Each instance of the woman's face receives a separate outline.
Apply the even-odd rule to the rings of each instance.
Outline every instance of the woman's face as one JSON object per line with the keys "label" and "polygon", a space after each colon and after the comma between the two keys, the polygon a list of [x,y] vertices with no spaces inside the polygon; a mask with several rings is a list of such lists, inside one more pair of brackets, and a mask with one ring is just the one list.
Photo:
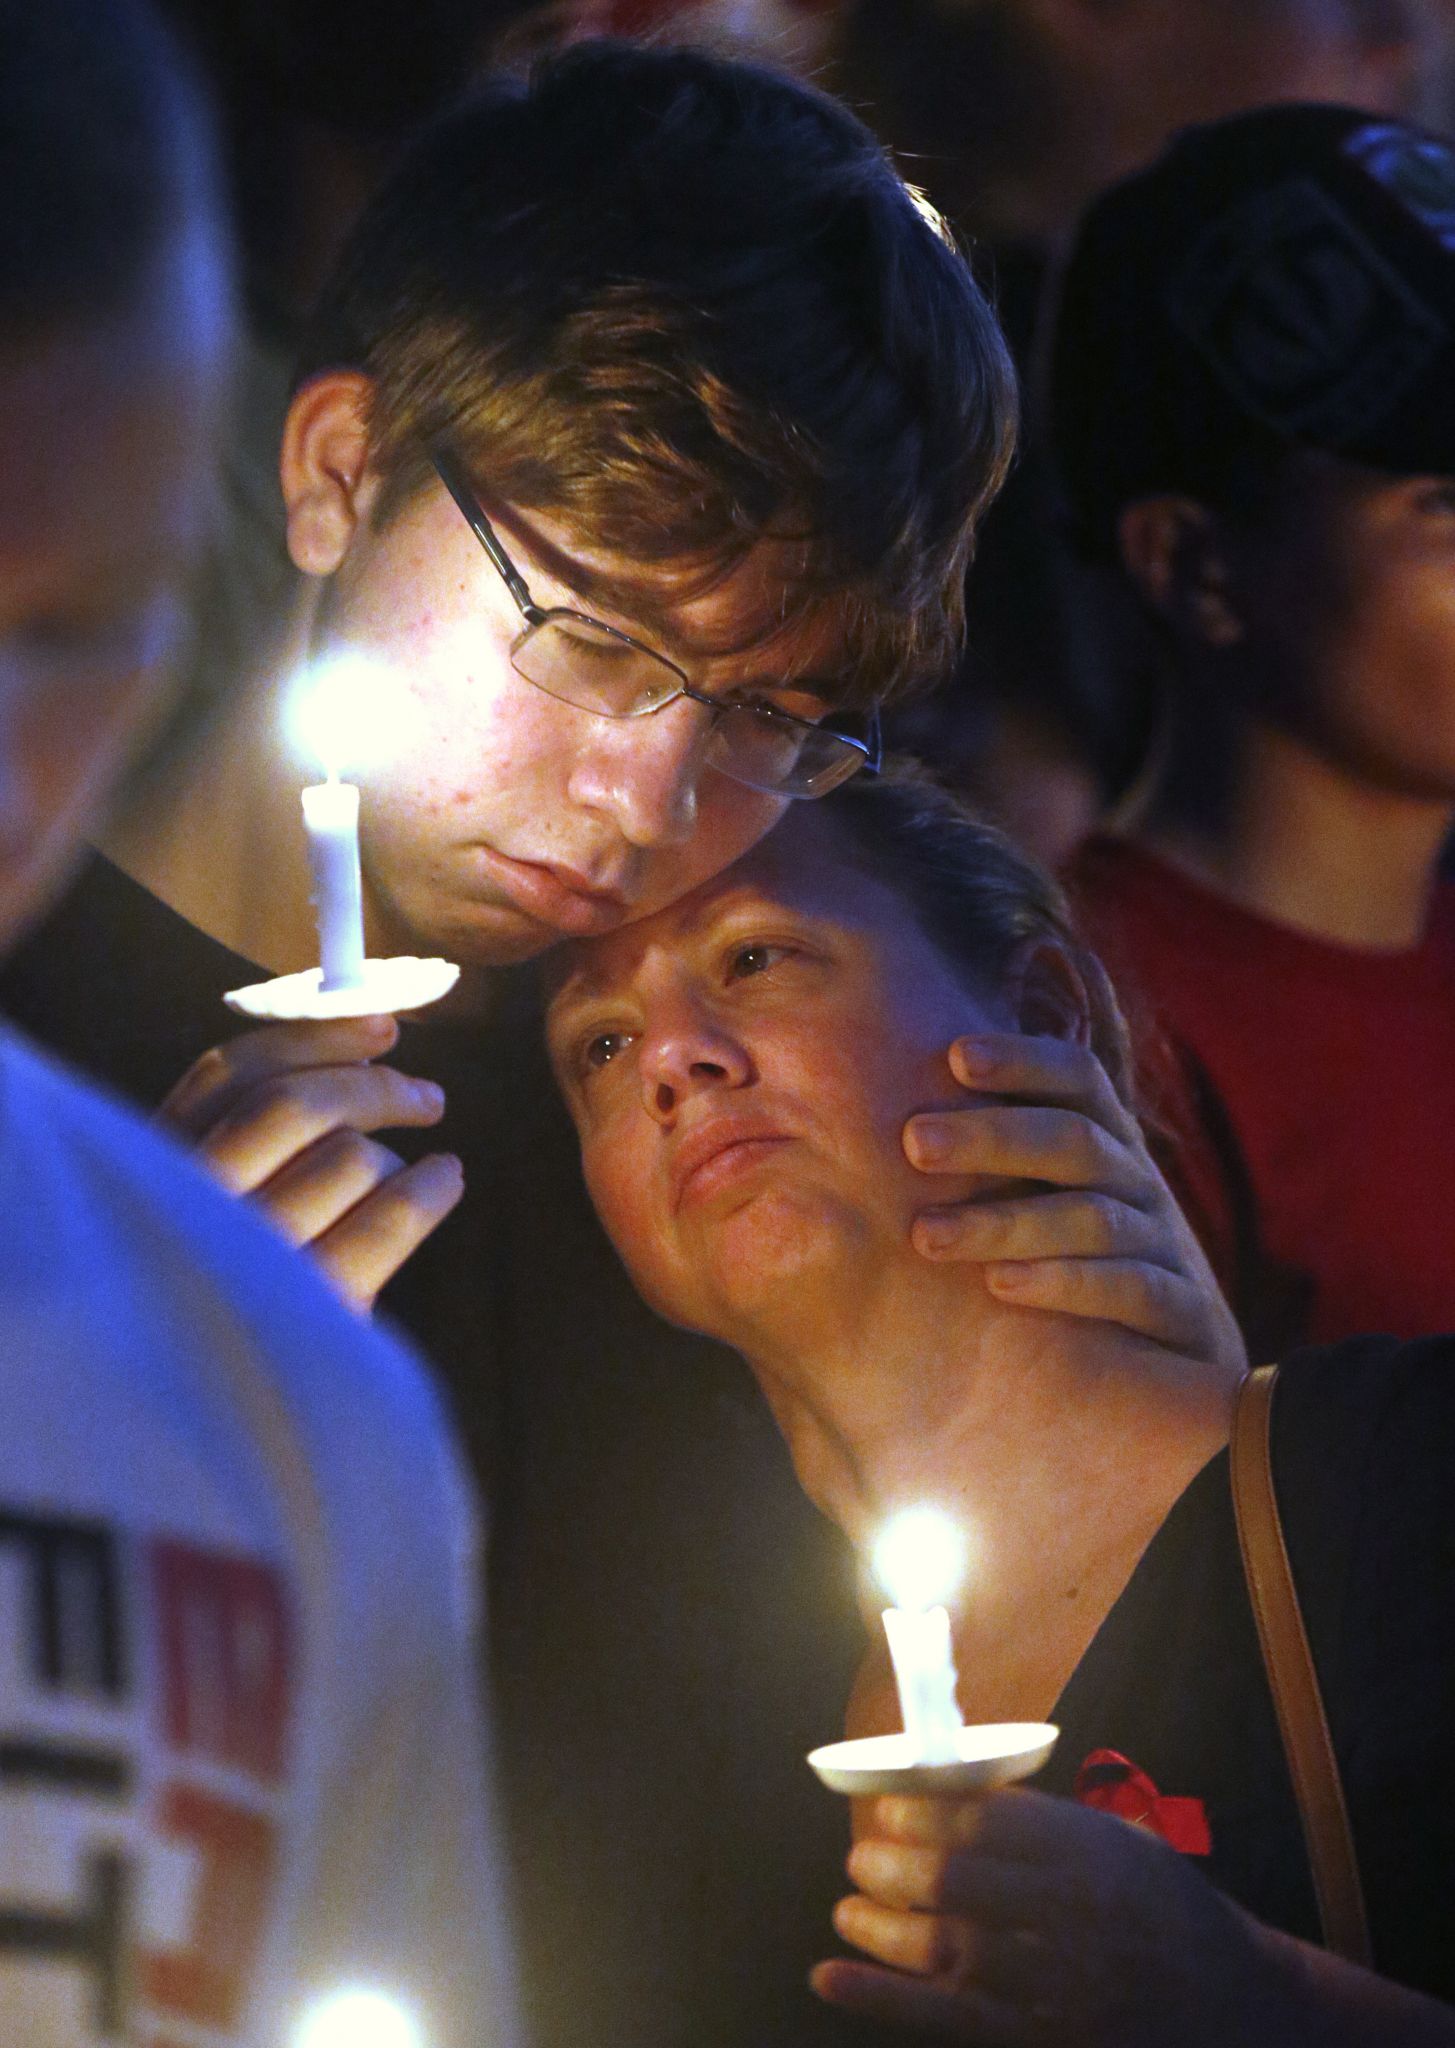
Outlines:
{"label": "woman's face", "polygon": [[[549,1010],[551,1059],[579,1131],[587,1183],[605,1226],[640,1290],[666,1316],[749,1350],[766,1327],[780,1330],[892,1259],[911,1259],[909,1224],[926,1199],[924,1180],[907,1163],[900,1136],[907,1116],[968,1099],[949,1074],[946,1051],[954,1037],[1008,1021],[925,936],[905,898],[858,863],[830,811],[802,804],[733,868],[657,916],[568,950]],[[936,1189],[937,1200],[964,1199],[969,1181]]]}

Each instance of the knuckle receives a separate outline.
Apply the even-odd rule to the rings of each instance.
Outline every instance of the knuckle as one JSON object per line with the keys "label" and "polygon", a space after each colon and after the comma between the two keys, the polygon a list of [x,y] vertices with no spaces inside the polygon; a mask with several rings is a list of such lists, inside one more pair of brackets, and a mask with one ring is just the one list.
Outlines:
{"label": "knuckle", "polygon": [[1108,1256],[1120,1248],[1125,1237],[1122,1206],[1103,1193],[1091,1192],[1086,1198],[1085,1208],[1088,1248],[1093,1256]]}
{"label": "knuckle", "polygon": [[286,1121],[311,1105],[311,1090],[307,1078],[292,1074],[283,1074],[268,1077],[253,1083],[238,1114],[270,1127]]}
{"label": "knuckle", "polygon": [[1011,1256],[1016,1236],[1014,1217],[1001,1205],[992,1203],[984,1206],[972,1206],[963,1211],[959,1220],[961,1238],[977,1255],[989,1260]]}
{"label": "knuckle", "polygon": [[1097,1127],[1085,1119],[1077,1117],[1069,1146],[1070,1155],[1078,1175],[1088,1181],[1095,1181],[1101,1177],[1105,1161],[1105,1140]]}
{"label": "knuckle", "polygon": [[432,1162],[426,1161],[385,1178],[373,1198],[381,1219],[396,1226],[404,1226],[419,1216],[431,1214],[437,1205],[439,1190],[436,1176],[427,1170]]}
{"label": "knuckle", "polygon": [[189,1092],[205,1088],[209,1089],[227,1082],[234,1077],[236,1057],[231,1047],[215,1046],[210,1048],[195,1061],[182,1078],[178,1088]]}
{"label": "knuckle", "polygon": [[1177,1277],[1161,1266],[1149,1266],[1142,1269],[1144,1288],[1150,1300],[1160,1310],[1170,1310],[1178,1300]]}
{"label": "knuckle", "polygon": [[1076,1308],[1094,1298],[1105,1277],[1082,1258],[1067,1258],[1046,1262],[1046,1275],[1048,1286],[1066,1304]]}
{"label": "knuckle", "polygon": [[346,1172],[352,1178],[381,1178],[398,1170],[402,1162],[384,1147],[350,1127],[339,1127],[327,1133],[313,1149],[315,1163],[329,1171]]}

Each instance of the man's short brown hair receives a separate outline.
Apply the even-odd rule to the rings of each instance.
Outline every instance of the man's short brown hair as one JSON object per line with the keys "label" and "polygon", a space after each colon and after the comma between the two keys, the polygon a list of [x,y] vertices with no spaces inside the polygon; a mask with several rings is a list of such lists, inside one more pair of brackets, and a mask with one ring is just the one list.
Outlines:
{"label": "man's short brown hair", "polygon": [[487,497],[561,516],[585,540],[643,563],[700,562],[705,581],[728,571],[764,536],[801,542],[785,615],[834,606],[842,616],[843,704],[860,706],[947,671],[960,637],[963,580],[977,518],[1002,481],[1015,433],[1015,382],[994,317],[942,225],[912,196],[864,125],[827,95],[763,69],[692,52],[597,43],[566,51],[521,80],[498,80],[424,136],[360,221],[313,321],[302,374],[348,364],[372,379],[371,457],[383,476],[382,519],[429,480],[427,441],[445,435],[467,460]]}

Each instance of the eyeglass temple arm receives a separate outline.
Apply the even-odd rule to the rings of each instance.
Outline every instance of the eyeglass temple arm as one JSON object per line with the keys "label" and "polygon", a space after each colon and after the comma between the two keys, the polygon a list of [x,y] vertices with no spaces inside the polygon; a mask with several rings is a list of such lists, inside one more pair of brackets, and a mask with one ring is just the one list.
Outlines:
{"label": "eyeglass temple arm", "polygon": [[883,768],[883,739],[881,718],[878,710],[874,709],[869,713],[867,733],[862,743],[865,754],[864,772],[877,773]]}
{"label": "eyeglass temple arm", "polygon": [[429,453],[434,468],[524,616],[531,620],[540,613],[523,579],[510,560],[483,511],[467,474],[452,452],[438,443],[431,443]]}

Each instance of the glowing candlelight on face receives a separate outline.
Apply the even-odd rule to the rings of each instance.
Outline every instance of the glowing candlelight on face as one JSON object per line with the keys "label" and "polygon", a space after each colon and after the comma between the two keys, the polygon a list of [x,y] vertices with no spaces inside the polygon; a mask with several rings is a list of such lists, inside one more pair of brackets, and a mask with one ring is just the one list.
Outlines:
{"label": "glowing candlelight on face", "polygon": [[356,988],[364,978],[365,950],[358,826],[360,795],[357,785],[341,780],[341,763],[357,771],[384,753],[397,700],[386,673],[362,658],[341,655],[302,676],[289,701],[288,720],[295,745],[325,769],[326,781],[303,789],[302,805],[319,938],[323,991]]}
{"label": "glowing candlelight on face", "polygon": [[931,1507],[904,1510],[885,1526],[874,1546],[872,1561],[875,1574],[895,1604],[883,1615],[898,1691],[905,1732],[918,1762],[950,1762],[958,1756],[962,1722],[956,1699],[956,1681],[949,1614],[944,1604],[958,1586],[964,1567],[963,1534],[949,1518]]}
{"label": "glowing candlelight on face", "polygon": [[400,2004],[382,1993],[351,1987],[328,1996],[306,2014],[295,2037],[294,2048],[423,2048],[423,2037],[412,2017]]}

